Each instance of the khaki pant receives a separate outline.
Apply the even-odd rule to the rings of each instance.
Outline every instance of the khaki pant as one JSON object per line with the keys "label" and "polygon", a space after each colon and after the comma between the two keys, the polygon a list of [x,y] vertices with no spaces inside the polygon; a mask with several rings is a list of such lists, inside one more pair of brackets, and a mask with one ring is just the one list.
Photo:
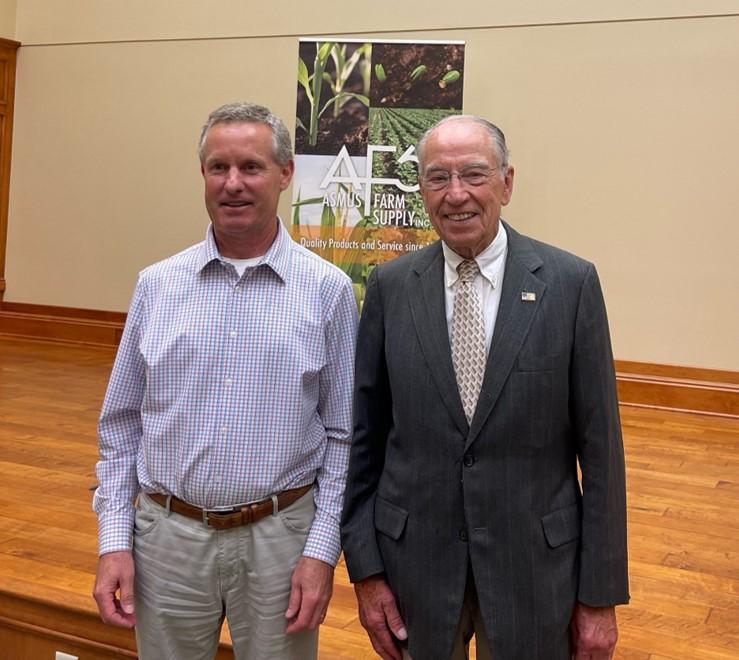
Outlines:
{"label": "khaki pant", "polygon": [[196,520],[169,512],[142,494],[136,514],[134,539],[136,635],[140,660],[211,660],[216,653],[223,620],[227,619],[236,660],[311,660],[317,657],[318,632],[313,630],[286,636],[284,632],[292,571],[301,555],[315,513],[314,496],[312,490],[289,507],[256,523],[228,530],[215,530]]}

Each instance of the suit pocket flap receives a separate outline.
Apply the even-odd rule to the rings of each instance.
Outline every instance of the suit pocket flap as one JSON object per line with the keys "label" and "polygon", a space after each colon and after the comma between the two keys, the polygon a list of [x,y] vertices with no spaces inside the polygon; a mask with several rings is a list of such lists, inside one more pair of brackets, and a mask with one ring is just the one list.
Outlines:
{"label": "suit pocket flap", "polygon": [[575,504],[549,513],[542,518],[542,525],[547,542],[551,548],[555,548],[579,538],[581,529],[581,517],[579,505]]}
{"label": "suit pocket flap", "polygon": [[408,515],[407,511],[377,496],[375,503],[374,520],[376,529],[381,532],[389,536],[395,540],[399,539],[405,527]]}

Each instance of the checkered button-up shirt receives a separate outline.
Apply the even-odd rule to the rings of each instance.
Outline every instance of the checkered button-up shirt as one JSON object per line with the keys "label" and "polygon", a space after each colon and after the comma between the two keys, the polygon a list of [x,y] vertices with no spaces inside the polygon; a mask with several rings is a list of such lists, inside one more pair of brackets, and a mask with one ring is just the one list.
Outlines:
{"label": "checkered button-up shirt", "polygon": [[292,241],[280,223],[277,237],[262,261],[239,277],[235,268],[221,259],[210,227],[205,241],[143,270],[139,277],[104,402],[99,424],[100,459],[97,465],[99,484],[93,505],[99,519],[99,553],[131,549],[134,511],[132,502],[139,490],[169,494],[201,507],[228,506],[262,499],[276,492],[316,482],[316,514],[303,554],[335,565],[340,552],[339,522],[351,434],[351,405],[357,312],[350,279],[334,266]]}

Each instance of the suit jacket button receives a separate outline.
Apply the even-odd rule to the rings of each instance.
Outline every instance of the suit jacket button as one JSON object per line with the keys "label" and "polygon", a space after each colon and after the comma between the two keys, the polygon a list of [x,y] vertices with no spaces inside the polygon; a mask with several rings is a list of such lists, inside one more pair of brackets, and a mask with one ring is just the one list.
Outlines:
{"label": "suit jacket button", "polygon": [[474,455],[471,453],[466,453],[463,457],[463,463],[465,467],[470,467],[474,464],[475,460]]}
{"label": "suit jacket button", "polygon": [[460,531],[459,536],[459,537],[461,541],[466,542],[468,541],[468,536],[467,531],[463,529],[463,530]]}

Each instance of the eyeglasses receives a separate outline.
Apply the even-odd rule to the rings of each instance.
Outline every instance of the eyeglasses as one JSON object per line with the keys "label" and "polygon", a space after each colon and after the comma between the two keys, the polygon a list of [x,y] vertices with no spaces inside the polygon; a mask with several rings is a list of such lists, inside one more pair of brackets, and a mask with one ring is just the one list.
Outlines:
{"label": "eyeglasses", "polygon": [[486,168],[474,167],[466,169],[460,172],[452,172],[441,170],[435,170],[422,177],[423,184],[430,190],[435,191],[439,191],[444,189],[451,184],[453,176],[457,176],[462,186],[467,187],[475,187],[480,186],[488,182],[494,171],[500,168],[496,167],[492,168]]}

